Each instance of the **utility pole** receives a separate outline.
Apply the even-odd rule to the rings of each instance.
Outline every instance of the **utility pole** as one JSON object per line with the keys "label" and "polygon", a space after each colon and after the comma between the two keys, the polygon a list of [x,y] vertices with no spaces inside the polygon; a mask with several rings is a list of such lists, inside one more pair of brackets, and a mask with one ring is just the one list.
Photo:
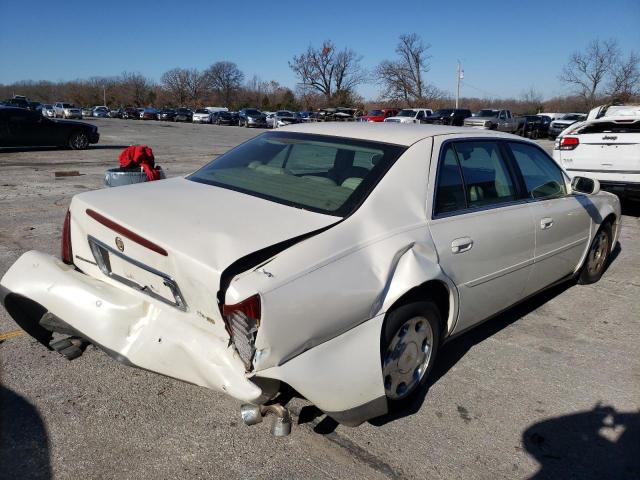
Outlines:
{"label": "utility pole", "polygon": [[107,86],[103,85],[103,105],[106,106],[106,87]]}
{"label": "utility pole", "polygon": [[459,108],[460,86],[460,82],[463,77],[464,79],[464,72],[461,68],[460,60],[459,62],[458,60],[456,73],[457,89],[455,107],[457,109]]}

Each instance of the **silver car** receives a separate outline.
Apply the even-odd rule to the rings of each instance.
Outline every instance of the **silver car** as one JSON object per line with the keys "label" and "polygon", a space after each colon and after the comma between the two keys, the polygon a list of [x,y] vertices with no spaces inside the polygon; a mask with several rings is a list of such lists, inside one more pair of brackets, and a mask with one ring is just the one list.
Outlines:
{"label": "silver car", "polygon": [[70,103],[62,102],[58,102],[54,104],[54,117],[58,118],[71,119],[71,118],[82,119],[82,109]]}
{"label": "silver car", "polygon": [[[36,339],[70,359],[80,357],[89,342],[118,361],[225,393],[244,403],[243,419],[253,425],[268,411],[278,416],[275,433],[287,433],[290,418],[285,406],[269,403],[287,384],[340,423],[352,426],[405,405],[424,388],[442,343],[551,285],[569,279],[588,284],[601,278],[620,232],[620,204],[616,196],[600,191],[597,180],[570,178],[537,144],[509,134],[448,126],[329,122],[293,125],[260,135],[225,153],[187,177],[81,193],[73,197],[62,231],[61,260],[36,251],[24,253],[0,280],[0,299],[14,319]],[[142,199],[162,215],[131,207]]]}
{"label": "silver car", "polygon": [[53,118],[55,116],[55,112],[54,108],[52,104],[43,104],[41,110],[42,115],[49,118]]}

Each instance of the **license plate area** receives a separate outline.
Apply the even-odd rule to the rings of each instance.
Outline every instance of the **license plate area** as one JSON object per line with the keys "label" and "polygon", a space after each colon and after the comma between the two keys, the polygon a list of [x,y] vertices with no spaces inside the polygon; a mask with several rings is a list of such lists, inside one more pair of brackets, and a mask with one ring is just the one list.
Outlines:
{"label": "license plate area", "polygon": [[117,281],[146,294],[155,299],[184,311],[188,308],[176,282],[168,275],[133,259],[89,235],[88,241],[97,264],[104,274]]}

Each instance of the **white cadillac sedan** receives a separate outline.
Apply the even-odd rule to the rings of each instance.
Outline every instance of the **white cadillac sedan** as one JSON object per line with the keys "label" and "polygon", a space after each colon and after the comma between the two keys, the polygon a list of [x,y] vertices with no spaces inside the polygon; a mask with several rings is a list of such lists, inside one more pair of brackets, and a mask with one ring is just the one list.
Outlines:
{"label": "white cadillac sedan", "polygon": [[[338,422],[352,426],[401,406],[424,386],[442,343],[556,282],[574,278],[583,284],[598,281],[620,231],[619,198],[599,190],[599,182],[582,177],[570,178],[537,144],[508,134],[445,126],[350,123],[297,124],[255,137],[186,177],[82,193],[74,197],[64,223],[61,260],[35,251],[24,253],[0,280],[0,299],[17,323],[37,340],[71,359],[80,356],[90,343],[121,362],[226,393],[246,404],[242,414],[247,423],[257,423],[265,413],[274,413],[284,434],[289,417],[285,407],[268,403],[286,383]],[[130,208],[143,202],[148,208]]]}

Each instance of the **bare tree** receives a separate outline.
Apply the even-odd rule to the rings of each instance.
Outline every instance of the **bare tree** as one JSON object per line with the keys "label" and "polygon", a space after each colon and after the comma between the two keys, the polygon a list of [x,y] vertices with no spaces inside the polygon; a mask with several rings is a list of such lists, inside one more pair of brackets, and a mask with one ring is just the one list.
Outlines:
{"label": "bare tree", "polygon": [[227,106],[231,104],[232,97],[240,88],[244,79],[244,75],[235,63],[227,61],[220,61],[210,66],[205,72],[208,85],[215,90],[220,93]]}
{"label": "bare tree", "polygon": [[382,89],[382,97],[391,100],[401,100],[407,104],[440,98],[444,94],[438,89],[425,81],[425,75],[430,69],[428,50],[430,45],[424,43],[418,35],[414,33],[401,35],[395,51],[399,58],[393,61],[385,60],[380,63],[375,70],[374,74]]}
{"label": "bare tree", "polygon": [[186,69],[178,68],[174,68],[162,74],[161,83],[166,90],[169,96],[174,103],[179,106],[185,105],[186,102],[189,96],[189,87],[187,78],[188,74]]}
{"label": "bare tree", "polygon": [[365,78],[365,73],[361,65],[362,56],[350,49],[338,51],[331,40],[325,40],[320,48],[309,46],[306,52],[294,57],[289,65],[300,81],[300,86],[305,90],[316,91],[324,95],[328,103],[334,94],[342,95],[353,92],[356,86],[364,82]]}
{"label": "bare tree", "polygon": [[606,41],[595,40],[590,43],[584,52],[574,52],[570,57],[568,62],[563,69],[559,79],[573,88],[575,94],[583,98],[585,105],[589,108],[593,108],[598,102],[603,93],[602,89],[613,67],[618,61],[620,53],[617,41],[612,39]]}
{"label": "bare tree", "polygon": [[153,102],[154,97],[153,84],[151,81],[139,73],[124,72],[121,76],[121,86],[126,92],[126,100],[124,103],[137,105],[138,106],[144,106]]}
{"label": "bare tree", "polygon": [[608,95],[620,101],[629,101],[634,97],[640,95],[640,56],[634,52],[630,52],[629,56],[625,59],[619,57],[612,66],[609,84],[607,91]]}

